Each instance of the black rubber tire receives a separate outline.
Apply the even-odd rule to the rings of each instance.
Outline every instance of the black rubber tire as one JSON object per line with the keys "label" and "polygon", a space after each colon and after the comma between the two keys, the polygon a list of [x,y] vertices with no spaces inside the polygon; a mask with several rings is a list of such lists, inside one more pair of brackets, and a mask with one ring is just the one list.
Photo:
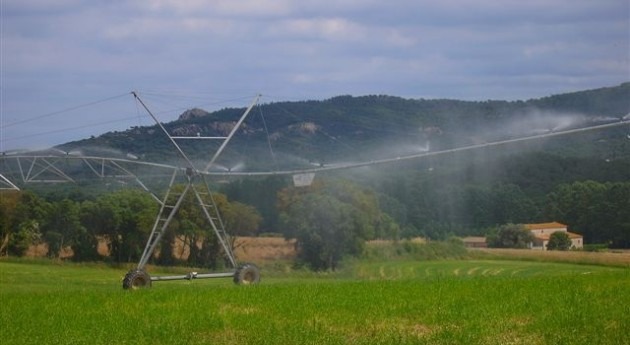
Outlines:
{"label": "black rubber tire", "polygon": [[260,272],[259,268],[255,265],[250,263],[246,263],[238,267],[234,275],[234,283],[238,285],[245,285],[258,284],[260,281]]}
{"label": "black rubber tire", "polygon": [[137,269],[133,269],[128,272],[125,276],[123,280],[123,289],[130,289],[134,290],[142,288],[147,288],[151,287],[151,280],[150,276],[146,271]]}

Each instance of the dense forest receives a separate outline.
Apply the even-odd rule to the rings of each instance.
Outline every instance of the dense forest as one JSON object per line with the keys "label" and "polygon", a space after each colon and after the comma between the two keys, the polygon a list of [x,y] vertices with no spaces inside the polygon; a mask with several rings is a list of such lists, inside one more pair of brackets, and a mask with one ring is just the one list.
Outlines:
{"label": "dense forest", "polygon": [[[343,256],[360,254],[364,241],[379,238],[397,239],[420,236],[441,240],[452,236],[485,235],[501,225],[557,221],[568,225],[569,231],[582,234],[586,243],[612,248],[630,248],[630,127],[619,127],[511,145],[504,145],[378,166],[318,173],[311,187],[293,187],[290,176],[232,177],[214,185],[229,232],[239,235],[281,234],[298,240],[300,258],[316,269],[333,268]],[[226,167],[244,166],[253,171],[330,165],[345,161],[361,161],[452,148],[627,119],[630,109],[630,82],[619,86],[524,101],[497,101],[413,100],[387,96],[341,96],[322,101],[266,103],[256,107],[219,162]],[[50,256],[58,256],[63,247],[71,247],[76,261],[102,259],[96,251],[96,239],[107,239],[110,261],[123,262],[138,260],[158,207],[146,193],[126,186],[103,188],[99,181],[76,186],[52,187],[29,186],[29,191],[3,192],[0,201],[1,255],[23,255],[31,244],[47,242]],[[59,146],[65,152],[78,149],[87,154],[106,148],[147,161],[178,162],[170,142],[154,126],[129,129]],[[184,264],[213,267],[221,266],[220,250],[210,234],[196,221],[194,211],[184,210],[166,235],[167,243],[160,247],[159,264],[175,264],[172,242],[177,238],[194,250]],[[225,109],[211,113],[195,108],[182,114],[179,120],[164,125],[171,135],[196,136],[226,135],[244,109]],[[195,162],[206,160],[208,149],[197,142],[181,146]]]}

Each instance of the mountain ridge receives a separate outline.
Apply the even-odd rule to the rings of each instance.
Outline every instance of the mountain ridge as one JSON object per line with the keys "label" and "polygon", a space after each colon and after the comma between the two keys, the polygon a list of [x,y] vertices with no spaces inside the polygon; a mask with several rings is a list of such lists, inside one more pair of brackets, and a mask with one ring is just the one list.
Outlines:
{"label": "mountain ridge", "polygon": [[[445,149],[511,137],[523,136],[572,127],[578,123],[597,123],[617,120],[630,113],[630,81],[616,86],[560,94],[523,101],[468,101],[445,99],[408,99],[396,96],[382,95],[351,96],[342,95],[323,100],[311,100],[292,102],[276,102],[261,104],[254,109],[237,133],[226,154],[228,164],[247,159],[255,161],[253,165],[264,166],[270,149],[288,157],[295,156],[304,162],[320,162],[362,157],[372,159],[391,154],[409,154],[409,148],[386,153],[391,146],[424,148],[430,141],[432,150]],[[63,144],[58,147],[66,151],[88,147],[105,147],[125,152],[150,160],[161,160],[174,158],[176,154],[166,136],[155,126],[135,127],[119,132],[108,132],[96,137]],[[181,113],[177,120],[162,124],[172,136],[224,136],[229,133],[245,108],[225,108],[211,113],[196,107]],[[211,151],[198,142],[180,144],[193,159],[203,159]],[[608,134],[620,132],[611,129]]]}

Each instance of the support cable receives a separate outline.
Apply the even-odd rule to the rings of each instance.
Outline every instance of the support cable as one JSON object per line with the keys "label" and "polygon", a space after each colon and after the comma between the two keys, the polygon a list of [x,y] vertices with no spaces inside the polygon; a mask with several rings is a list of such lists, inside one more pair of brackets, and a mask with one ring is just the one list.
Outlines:
{"label": "support cable", "polygon": [[150,115],[158,126],[165,134],[169,139],[176,149],[188,164],[191,169],[196,170],[194,165],[180,147],[177,143],[168,132],[162,124],[149,109],[145,104],[139,97],[135,91],[130,92],[134,97]]}
{"label": "support cable", "polygon": [[71,107],[61,110],[48,113],[30,118],[17,121],[10,123],[0,127],[4,129],[5,128],[20,124],[26,123],[38,120],[44,118],[75,110],[91,106],[97,104],[105,102],[122,97],[127,95],[127,93],[123,94],[114,96],[99,100]]}
{"label": "support cable", "polygon": [[259,105],[258,108],[260,116],[262,120],[263,127],[265,131],[267,142],[273,162],[273,164],[277,171],[278,167],[277,160],[272,146],[270,137],[267,125],[262,110],[262,106]]}
{"label": "support cable", "polygon": [[131,118],[126,117],[124,118],[119,118],[92,124],[83,125],[72,127],[53,130],[25,135],[7,138],[3,138],[3,141],[10,141],[36,137],[49,134],[59,133],[82,129],[92,127],[115,123],[120,122],[127,121]]}

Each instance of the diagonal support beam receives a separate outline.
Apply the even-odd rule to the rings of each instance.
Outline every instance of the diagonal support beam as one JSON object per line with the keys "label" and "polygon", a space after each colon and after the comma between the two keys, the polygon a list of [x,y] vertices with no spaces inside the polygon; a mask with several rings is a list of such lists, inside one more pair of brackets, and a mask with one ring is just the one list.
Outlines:
{"label": "diagonal support beam", "polygon": [[20,189],[7,178],[1,174],[0,175],[0,190],[14,190],[19,191]]}
{"label": "diagonal support beam", "polygon": [[240,127],[247,116],[251,111],[262,95],[258,94],[235,125],[229,134],[225,139],[214,155],[206,166],[203,172],[208,172],[208,171],[223,151],[232,138],[236,133]]}

